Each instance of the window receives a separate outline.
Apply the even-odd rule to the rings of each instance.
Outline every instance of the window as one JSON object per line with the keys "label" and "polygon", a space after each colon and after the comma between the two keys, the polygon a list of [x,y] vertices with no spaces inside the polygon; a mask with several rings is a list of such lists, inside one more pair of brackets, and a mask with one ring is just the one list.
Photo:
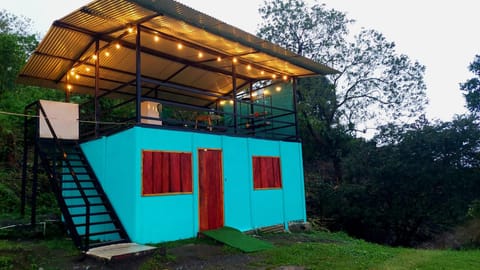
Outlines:
{"label": "window", "polygon": [[143,151],[142,190],[142,195],[153,195],[177,193],[192,193],[192,153],[161,152],[157,151]]}
{"label": "window", "polygon": [[266,189],[281,188],[282,186],[281,180],[280,159],[279,157],[253,157],[253,167],[254,189]]}

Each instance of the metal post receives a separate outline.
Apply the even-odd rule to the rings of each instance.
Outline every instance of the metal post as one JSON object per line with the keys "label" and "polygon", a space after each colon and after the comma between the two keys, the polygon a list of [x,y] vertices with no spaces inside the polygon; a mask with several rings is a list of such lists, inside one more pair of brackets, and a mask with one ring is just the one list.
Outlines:
{"label": "metal post", "polygon": [[250,83],[249,89],[250,103],[250,120],[249,122],[251,126],[253,136],[255,136],[255,109],[253,93],[253,83]]}
{"label": "metal post", "polygon": [[141,106],[142,90],[141,81],[142,83],[141,72],[141,32],[140,25],[137,25],[136,46],[136,120],[137,124],[141,123]]}
{"label": "metal post", "polygon": [[238,126],[238,118],[237,102],[236,98],[237,94],[236,72],[236,67],[234,62],[232,60],[232,87],[233,102],[233,106],[234,126],[234,134],[237,134]]}
{"label": "metal post", "polygon": [[94,109],[95,133],[95,137],[98,137],[99,123],[98,125],[99,119],[99,104],[98,99],[100,87],[100,81],[99,77],[100,69],[100,59],[99,48],[100,44],[99,40],[96,40],[95,47],[95,53],[96,57],[95,66],[95,83],[94,104]]}
{"label": "metal post", "polygon": [[22,176],[21,191],[21,215],[23,218],[25,214],[26,200],[26,187],[27,177],[28,147],[28,131],[27,133],[28,125],[27,121],[28,122],[27,112],[25,109],[24,115],[25,113],[24,120],[24,137],[23,158]]}
{"label": "metal post", "polygon": [[295,135],[296,141],[300,141],[300,136],[298,118],[298,112],[297,105],[298,107],[297,96],[297,79],[298,78],[294,77],[292,79],[292,87],[293,103],[293,107],[295,118]]}
{"label": "metal post", "polygon": [[34,154],[33,175],[32,195],[31,202],[31,225],[32,227],[36,225],[36,202],[38,183],[38,161],[39,157],[38,140],[35,144],[34,150]]}

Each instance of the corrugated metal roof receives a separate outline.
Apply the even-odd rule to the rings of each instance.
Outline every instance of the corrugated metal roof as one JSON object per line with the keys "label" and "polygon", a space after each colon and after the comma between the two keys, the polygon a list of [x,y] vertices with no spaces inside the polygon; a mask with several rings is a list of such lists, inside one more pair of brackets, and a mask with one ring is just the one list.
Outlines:
{"label": "corrugated metal roof", "polygon": [[[237,61],[235,69],[237,80],[237,85],[269,78],[274,75],[292,77],[335,73],[333,69],[298,55],[172,0],[97,0],[54,22],[51,28],[21,72],[18,80],[22,83],[64,89],[66,84],[74,85],[74,91],[91,92],[95,85],[94,79],[96,40],[99,40],[99,53],[100,77],[102,91],[111,91],[134,80],[136,71],[136,32],[140,30],[142,71],[142,75],[151,81],[166,82],[194,88],[201,91],[226,94],[232,91],[232,61]],[[178,89],[169,89],[164,96],[173,97]],[[186,96],[180,101],[195,103],[191,97]],[[123,91],[132,91],[133,87],[124,87]],[[140,25],[141,29],[135,29],[135,25]]]}

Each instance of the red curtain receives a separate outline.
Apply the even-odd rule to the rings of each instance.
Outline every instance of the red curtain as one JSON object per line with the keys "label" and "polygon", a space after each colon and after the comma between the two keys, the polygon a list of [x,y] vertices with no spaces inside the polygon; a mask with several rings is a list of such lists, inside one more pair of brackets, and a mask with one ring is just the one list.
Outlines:
{"label": "red curtain", "polygon": [[143,194],[146,195],[170,193],[192,193],[192,153],[158,152],[150,151],[143,151],[143,170],[142,174],[143,190]]}
{"label": "red curtain", "polygon": [[281,180],[280,157],[253,157],[253,166],[254,188],[257,189],[280,188],[282,187]]}

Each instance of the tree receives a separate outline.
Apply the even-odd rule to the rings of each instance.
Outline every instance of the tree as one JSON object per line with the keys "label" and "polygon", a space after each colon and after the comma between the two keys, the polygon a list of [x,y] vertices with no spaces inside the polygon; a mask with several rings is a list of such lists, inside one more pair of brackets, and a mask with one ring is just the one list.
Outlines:
{"label": "tree", "polygon": [[28,57],[38,44],[37,35],[30,32],[31,26],[31,20],[22,17],[18,17],[3,10],[0,10],[0,94],[7,90],[13,89],[15,85],[15,80],[18,73],[25,63]]}
{"label": "tree", "polygon": [[469,66],[469,70],[477,76],[468,80],[464,83],[460,85],[461,90],[465,91],[464,95],[467,104],[467,108],[474,114],[480,113],[480,55],[476,55],[474,60]]}
{"label": "tree", "polygon": [[[31,34],[31,20],[22,17],[18,17],[3,10],[0,10],[0,111],[14,112],[21,113],[26,104],[34,101],[34,97],[38,99],[42,94],[37,88],[31,87],[16,87],[15,82],[18,73],[25,63],[28,57],[36,47],[38,43],[36,34]],[[19,142],[21,139],[22,118],[14,118],[8,115],[0,114],[0,165],[4,163],[9,167],[14,167],[18,164],[17,159],[21,152]]]}
{"label": "tree", "polygon": [[325,212],[336,218],[339,227],[354,235],[373,241],[394,245],[402,245],[409,246],[416,245],[460,224],[465,220],[469,207],[480,194],[479,170],[480,166],[480,127],[474,116],[460,116],[450,122],[430,123],[423,118],[415,123],[401,126],[388,125],[382,128],[380,134],[368,142],[356,141],[348,156],[343,160],[344,182],[336,191],[336,196],[330,201],[323,199]]}
{"label": "tree", "polygon": [[[259,10],[263,20],[258,31],[258,36],[278,44],[299,54],[329,65],[338,70],[338,74],[328,76],[334,88],[336,98],[331,105],[331,113],[327,119],[327,125],[342,124],[352,131],[365,128],[366,124],[372,122],[385,124],[390,121],[398,121],[407,120],[422,113],[426,104],[425,86],[423,78],[425,68],[417,62],[410,60],[408,56],[396,53],[394,42],[388,42],[382,34],[374,30],[363,29],[352,38],[349,34],[349,28],[354,21],[348,19],[344,13],[331,9],[317,3],[309,7],[303,0],[266,0]],[[319,91],[314,86],[310,91]]]}

